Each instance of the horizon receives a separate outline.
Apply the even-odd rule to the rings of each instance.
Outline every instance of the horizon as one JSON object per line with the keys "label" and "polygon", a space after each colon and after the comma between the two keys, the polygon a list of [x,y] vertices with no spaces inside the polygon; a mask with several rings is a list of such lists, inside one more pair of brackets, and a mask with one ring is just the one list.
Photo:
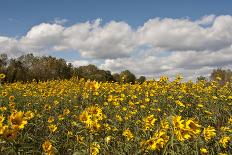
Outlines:
{"label": "horizon", "polygon": [[171,78],[181,73],[187,80],[191,79],[195,79],[199,76],[208,76],[214,69],[221,68],[228,69],[232,67],[232,11],[229,6],[232,3],[227,1],[213,2],[208,0],[204,1],[185,1],[181,0],[173,2],[163,1],[120,1],[115,2],[103,0],[97,2],[85,1],[57,1],[52,0],[48,2],[44,1],[45,0],[33,2],[27,0],[21,1],[0,1],[0,53],[6,53],[11,57],[16,57],[23,54],[32,53],[39,56],[44,55],[50,55],[58,58],[62,58],[76,66],[80,66],[90,64],[96,65],[99,69],[109,70],[113,73],[128,69],[137,76],[145,75],[148,78],[155,78],[165,74]]}

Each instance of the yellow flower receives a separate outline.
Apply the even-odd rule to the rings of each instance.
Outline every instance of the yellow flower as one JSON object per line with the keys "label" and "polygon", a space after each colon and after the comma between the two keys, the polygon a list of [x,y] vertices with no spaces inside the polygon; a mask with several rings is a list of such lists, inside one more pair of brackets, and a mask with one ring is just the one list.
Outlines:
{"label": "yellow flower", "polygon": [[77,134],[76,139],[78,143],[83,143],[84,141],[84,137],[80,135],[78,135]]}
{"label": "yellow flower", "polygon": [[51,142],[49,141],[51,140],[47,140],[43,142],[45,143],[42,144],[43,151],[46,153],[51,155],[52,153],[53,155],[53,147]]}
{"label": "yellow flower", "polygon": [[190,120],[187,120],[186,123],[185,129],[189,131],[192,135],[198,135],[201,131],[201,129],[200,131],[201,127],[198,123],[194,122],[191,118]]}
{"label": "yellow flower", "polygon": [[9,96],[9,101],[13,102],[15,98],[14,96]]}
{"label": "yellow flower", "polygon": [[165,146],[169,139],[169,136],[167,136],[167,132],[164,130],[159,130],[161,131],[157,131],[154,135],[154,136],[147,140],[148,141],[142,142],[142,145],[145,145],[146,149],[149,150],[159,150],[163,148]]}
{"label": "yellow flower", "polygon": [[222,137],[219,141],[219,143],[223,146],[221,147],[226,148],[230,140],[230,137],[226,136]]}
{"label": "yellow flower", "polygon": [[25,119],[27,119],[28,120],[33,118],[34,117],[34,113],[31,111],[27,111],[25,114]]}
{"label": "yellow flower", "polygon": [[128,127],[124,132],[123,130],[123,136],[125,136],[129,142],[133,137],[134,137],[132,133]]}
{"label": "yellow flower", "polygon": [[218,153],[218,155],[229,155],[226,153]]}
{"label": "yellow flower", "polygon": [[48,126],[51,132],[55,132],[57,130],[57,126],[53,124],[52,124]]}
{"label": "yellow flower", "polygon": [[203,133],[205,140],[208,141],[212,139],[216,134],[216,131],[214,127],[209,126],[206,128],[204,128]]}
{"label": "yellow flower", "polygon": [[185,121],[180,119],[183,117],[179,116],[175,116],[175,118],[174,116],[172,120],[174,128],[175,129],[183,129],[184,128],[184,124],[182,123]]}
{"label": "yellow flower", "polygon": [[47,122],[50,123],[54,122],[54,117],[51,116],[49,117]]}
{"label": "yellow flower", "polygon": [[71,111],[67,108],[63,110],[63,115],[68,115],[70,112]]}
{"label": "yellow flower", "polygon": [[0,106],[0,111],[2,111],[2,112],[7,110],[7,107],[3,106],[1,108]]}
{"label": "yellow flower", "polygon": [[185,106],[181,101],[177,100],[176,99],[175,103],[180,106],[182,107],[186,107]]}
{"label": "yellow flower", "polygon": [[0,125],[5,119],[6,118],[2,115],[0,115]]}
{"label": "yellow flower", "polygon": [[155,115],[151,115],[147,116],[144,120],[144,127],[145,131],[148,130],[150,130],[154,125],[154,123],[158,120],[153,116]]}
{"label": "yellow flower", "polygon": [[5,74],[2,74],[1,72],[0,76],[0,80],[5,78]]}
{"label": "yellow flower", "polygon": [[121,116],[119,115],[114,116],[116,117],[117,121],[122,122],[123,120]]}
{"label": "yellow flower", "polygon": [[45,110],[49,111],[51,108],[52,107],[48,104],[45,104],[44,109]]}
{"label": "yellow flower", "polygon": [[232,125],[232,116],[228,119],[228,123]]}
{"label": "yellow flower", "polygon": [[179,141],[183,141],[188,139],[192,137],[191,136],[189,132],[187,130],[183,129],[177,129],[173,131],[175,132],[174,133]]}
{"label": "yellow flower", "polygon": [[100,150],[100,145],[95,142],[93,142],[90,146],[90,153],[91,155],[95,155],[99,154]]}
{"label": "yellow flower", "polygon": [[27,122],[26,118],[23,117],[24,113],[20,111],[18,112],[12,113],[9,118],[10,123],[14,129],[23,129],[24,127],[27,123]]}
{"label": "yellow flower", "polygon": [[199,104],[197,105],[199,108],[203,108],[205,106],[203,104]]}
{"label": "yellow flower", "polygon": [[201,154],[203,155],[208,153],[208,150],[205,148],[201,148],[200,151]]}
{"label": "yellow flower", "polygon": [[4,134],[5,130],[5,129],[8,127],[0,123],[0,135]]}
{"label": "yellow flower", "polygon": [[106,138],[105,136],[105,141],[108,145],[112,139],[112,136],[108,136]]}
{"label": "yellow flower", "polygon": [[169,124],[167,120],[163,120],[162,119],[161,124],[162,129],[168,129],[169,128]]}
{"label": "yellow flower", "polygon": [[80,121],[84,123],[90,120],[90,115],[85,111],[83,111],[80,115],[79,117]]}
{"label": "yellow flower", "polygon": [[68,131],[67,134],[68,137],[72,137],[73,136],[73,132],[72,131]]}
{"label": "yellow flower", "polygon": [[89,124],[87,124],[87,126],[90,130],[92,133],[97,132],[100,130],[101,124],[99,124],[99,123],[95,121],[91,121],[91,123]]}

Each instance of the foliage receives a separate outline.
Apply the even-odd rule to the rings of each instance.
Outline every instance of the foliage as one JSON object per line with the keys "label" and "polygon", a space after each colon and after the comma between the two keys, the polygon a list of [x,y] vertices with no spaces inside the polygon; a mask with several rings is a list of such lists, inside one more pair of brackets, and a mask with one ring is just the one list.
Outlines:
{"label": "foliage", "polygon": [[19,81],[26,82],[35,80],[36,82],[43,81],[59,79],[69,79],[73,77],[83,78],[87,80],[94,80],[100,82],[122,82],[122,77],[124,82],[130,82],[134,83],[136,78],[134,74],[127,70],[120,73],[120,75],[117,73],[112,76],[110,71],[102,70],[98,69],[95,65],[90,64],[86,66],[74,67],[71,63],[67,63],[64,59],[58,59],[54,57],[50,56],[44,56],[40,57],[29,54],[23,55],[17,58],[13,58],[9,59],[6,54],[0,54],[0,73],[6,74],[6,77],[3,82],[9,82],[11,83]]}
{"label": "foliage", "polygon": [[135,75],[128,70],[124,70],[126,71],[122,71],[119,76],[121,84],[122,83],[134,83],[136,79]]}

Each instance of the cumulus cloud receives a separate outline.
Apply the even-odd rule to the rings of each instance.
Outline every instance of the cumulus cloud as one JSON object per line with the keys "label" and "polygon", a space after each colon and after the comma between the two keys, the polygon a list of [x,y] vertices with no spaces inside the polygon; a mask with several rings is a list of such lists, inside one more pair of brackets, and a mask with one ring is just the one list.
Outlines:
{"label": "cumulus cloud", "polygon": [[190,78],[199,74],[208,75],[213,68],[230,66],[232,62],[232,16],[228,15],[218,16],[212,15],[208,15],[197,20],[193,20],[184,18],[177,19],[169,18],[154,18],[147,21],[142,25],[136,28],[123,21],[111,21],[103,25],[100,19],[79,23],[69,26],[63,26],[66,20],[58,19],[51,23],[43,23],[33,26],[25,35],[18,38],[14,38],[5,36],[0,36],[0,52],[6,52],[11,56],[17,56],[28,52],[32,52],[36,54],[49,54],[50,52],[73,51],[80,54],[80,59],[73,62],[75,66],[86,65],[90,62],[96,62],[99,67],[117,72],[126,69],[130,70],[138,75],[144,75],[151,76],[164,74],[171,75],[181,72]]}

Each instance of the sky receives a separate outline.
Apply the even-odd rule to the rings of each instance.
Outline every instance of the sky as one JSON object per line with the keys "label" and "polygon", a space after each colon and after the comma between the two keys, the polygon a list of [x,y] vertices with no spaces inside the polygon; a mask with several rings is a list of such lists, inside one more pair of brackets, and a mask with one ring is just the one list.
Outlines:
{"label": "sky", "polygon": [[209,76],[213,69],[218,68],[231,68],[232,64],[232,2],[228,0],[174,0],[119,0],[115,1],[111,0],[38,0],[0,0],[0,53],[7,53],[9,57],[17,57],[23,54],[32,53],[36,55],[50,55],[62,58],[76,66],[91,64],[96,64],[99,68],[109,70],[113,73],[128,69],[138,76],[144,75],[149,78],[154,78],[164,75],[171,77],[181,73],[186,79],[193,79],[200,75]]}

